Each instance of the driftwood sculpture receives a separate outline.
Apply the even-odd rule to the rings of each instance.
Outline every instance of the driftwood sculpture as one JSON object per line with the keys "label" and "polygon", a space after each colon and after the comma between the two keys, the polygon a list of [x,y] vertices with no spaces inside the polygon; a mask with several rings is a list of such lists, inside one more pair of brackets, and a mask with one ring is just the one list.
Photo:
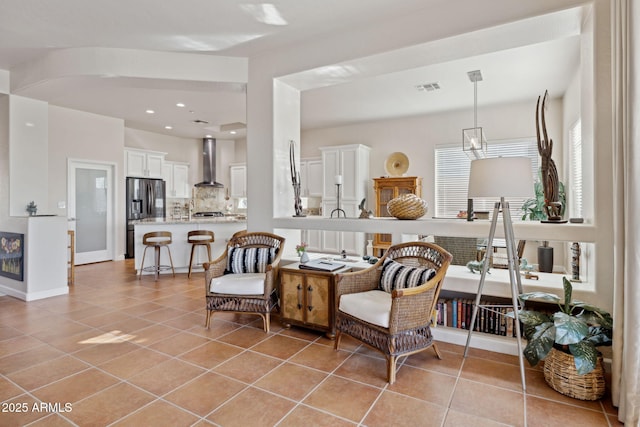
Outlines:
{"label": "driftwood sculpture", "polygon": [[304,217],[302,205],[301,196],[301,188],[300,173],[296,170],[295,155],[295,144],[292,139],[290,142],[290,167],[292,183],[294,191],[294,203],[295,217]]}
{"label": "driftwood sculpture", "polygon": [[559,201],[559,182],[557,169],[552,157],[553,142],[548,136],[546,125],[545,114],[546,103],[548,95],[548,91],[546,91],[542,100],[542,104],[539,96],[536,107],[536,131],[538,150],[541,157],[541,178],[545,201],[545,210],[549,221],[561,221],[562,204]]}

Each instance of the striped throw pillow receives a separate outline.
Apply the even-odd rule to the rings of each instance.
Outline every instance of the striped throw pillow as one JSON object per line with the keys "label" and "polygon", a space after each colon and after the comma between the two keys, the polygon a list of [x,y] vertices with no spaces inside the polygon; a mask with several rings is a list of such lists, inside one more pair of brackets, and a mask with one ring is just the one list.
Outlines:
{"label": "striped throw pillow", "polygon": [[386,259],[383,264],[380,278],[379,289],[389,293],[396,289],[401,289],[415,287],[423,284],[435,276],[437,272],[433,269],[406,266],[390,259]]}
{"label": "striped throw pillow", "polygon": [[227,260],[226,273],[240,274],[241,273],[262,273],[266,272],[266,266],[272,263],[276,257],[278,250],[277,248],[252,248],[230,247],[227,254]]}

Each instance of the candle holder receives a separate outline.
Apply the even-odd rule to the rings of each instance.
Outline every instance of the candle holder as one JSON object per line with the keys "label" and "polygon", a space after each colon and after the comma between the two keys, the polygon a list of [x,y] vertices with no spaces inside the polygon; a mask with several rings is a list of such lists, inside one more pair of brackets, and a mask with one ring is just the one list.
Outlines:
{"label": "candle holder", "polygon": [[343,217],[346,218],[346,214],[344,210],[340,208],[340,190],[341,184],[335,184],[336,186],[337,205],[336,209],[332,210],[330,216],[332,219],[335,212],[336,218],[340,218],[340,213],[342,213]]}

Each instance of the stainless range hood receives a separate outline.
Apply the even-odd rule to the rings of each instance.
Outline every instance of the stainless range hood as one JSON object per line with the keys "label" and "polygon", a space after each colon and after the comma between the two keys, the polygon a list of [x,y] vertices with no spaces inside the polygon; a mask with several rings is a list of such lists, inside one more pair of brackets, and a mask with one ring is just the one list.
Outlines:
{"label": "stainless range hood", "polygon": [[220,188],[225,187],[220,183],[215,181],[216,177],[216,138],[203,138],[203,181],[194,185],[197,187],[215,187]]}

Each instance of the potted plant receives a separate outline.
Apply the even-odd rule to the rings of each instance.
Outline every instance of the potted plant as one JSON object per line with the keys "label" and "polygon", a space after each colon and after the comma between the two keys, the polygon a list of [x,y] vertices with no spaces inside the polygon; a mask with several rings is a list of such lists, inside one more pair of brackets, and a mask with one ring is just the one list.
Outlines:
{"label": "potted plant", "polygon": [[[547,221],[547,216],[545,206],[545,199],[543,186],[539,178],[534,184],[535,198],[526,199],[521,208],[523,212],[522,220],[530,220]],[[549,246],[549,241],[543,241],[541,246],[538,247],[538,270],[542,272],[553,272],[553,248]],[[566,198],[565,187],[563,183],[559,181],[558,185],[559,191],[559,200],[561,204],[561,215],[563,215],[566,207]]]}
{"label": "potted plant", "polygon": [[[523,353],[525,357],[533,367],[540,361],[545,359],[545,379],[555,390],[567,395],[593,401],[604,394],[604,371],[602,367],[602,358],[596,347],[601,346],[610,346],[612,342],[612,316],[604,310],[587,303],[572,299],[572,283],[563,276],[564,300],[553,294],[541,292],[524,293],[519,296],[522,301],[539,300],[557,304],[559,310],[551,314],[530,310],[519,310],[519,318],[524,326],[523,335],[528,341]],[[558,368],[557,363],[549,363],[549,357],[553,355],[554,359],[563,356],[564,360],[573,362],[572,366],[561,366],[564,372],[552,372],[553,368]],[[588,389],[594,384],[578,377],[587,375],[597,376],[598,391]],[[586,385],[586,390],[577,390],[581,385]],[[570,382],[575,379],[579,383],[578,387]],[[561,378],[560,384],[556,379]]]}

